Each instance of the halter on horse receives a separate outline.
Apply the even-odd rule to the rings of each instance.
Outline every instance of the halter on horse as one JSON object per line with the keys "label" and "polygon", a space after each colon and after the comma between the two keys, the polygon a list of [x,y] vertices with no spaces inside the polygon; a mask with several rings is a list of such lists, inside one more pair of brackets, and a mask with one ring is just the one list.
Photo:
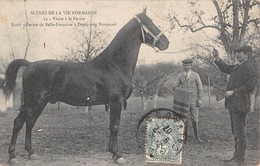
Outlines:
{"label": "halter on horse", "polygon": [[23,76],[23,83],[24,101],[19,114],[15,120],[11,141],[9,148],[10,162],[15,160],[15,147],[18,133],[26,122],[26,128],[25,149],[28,151],[30,160],[35,157],[31,142],[31,135],[32,129],[37,119],[40,115],[48,102],[54,103],[58,101],[64,102],[71,105],[80,106],[84,106],[106,104],[110,104],[110,125],[109,150],[113,155],[113,159],[118,163],[122,163],[124,160],[122,156],[118,151],[117,137],[119,129],[121,112],[122,107],[132,92],[132,79],[137,60],[140,47],[142,43],[156,47],[160,50],[164,50],[168,48],[169,42],[167,38],[160,31],[146,14],[146,8],[144,11],[133,18],[120,30],[106,49],[99,55],[89,62],[79,63],[69,63],[53,60],[45,60],[32,63],[22,59],[16,60],[11,63],[6,70],[6,74],[4,92],[5,96],[9,97],[13,90],[15,85],[15,81],[17,72],[21,66],[27,66]]}
{"label": "halter on horse", "polygon": [[[155,49],[154,46],[155,48],[155,43],[158,42],[158,41],[162,35],[164,35],[162,31],[157,35],[155,35],[145,26],[147,25],[142,24],[141,20],[136,16],[135,15],[135,19],[137,19],[137,20],[140,24],[141,28],[143,43],[148,44],[146,45],[150,46]],[[148,43],[145,42],[145,33],[146,33],[153,37],[153,41],[152,45]]]}

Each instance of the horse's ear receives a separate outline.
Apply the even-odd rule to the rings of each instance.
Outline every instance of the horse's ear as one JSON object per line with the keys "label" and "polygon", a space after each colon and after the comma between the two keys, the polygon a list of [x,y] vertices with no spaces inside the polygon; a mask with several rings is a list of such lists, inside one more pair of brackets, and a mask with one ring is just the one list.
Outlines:
{"label": "horse's ear", "polygon": [[142,14],[146,14],[147,7],[146,6],[143,10]]}

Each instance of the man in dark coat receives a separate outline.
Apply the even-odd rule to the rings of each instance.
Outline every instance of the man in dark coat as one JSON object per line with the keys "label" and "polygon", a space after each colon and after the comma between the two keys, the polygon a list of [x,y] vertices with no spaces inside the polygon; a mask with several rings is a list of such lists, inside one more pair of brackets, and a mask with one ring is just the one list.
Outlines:
{"label": "man in dark coat", "polygon": [[232,132],[235,138],[235,149],[234,156],[229,160],[225,160],[225,162],[229,162],[233,161],[238,164],[244,164],[245,160],[246,144],[246,117],[250,110],[250,93],[253,91],[257,81],[256,72],[252,64],[248,60],[248,55],[251,55],[252,49],[250,46],[242,46],[235,50],[236,56],[239,63],[235,65],[227,65],[224,61],[220,59],[217,50],[214,49],[213,54],[215,58],[215,63],[219,68],[223,72],[230,75],[227,87],[225,94],[225,107],[229,110],[231,119],[231,124]]}

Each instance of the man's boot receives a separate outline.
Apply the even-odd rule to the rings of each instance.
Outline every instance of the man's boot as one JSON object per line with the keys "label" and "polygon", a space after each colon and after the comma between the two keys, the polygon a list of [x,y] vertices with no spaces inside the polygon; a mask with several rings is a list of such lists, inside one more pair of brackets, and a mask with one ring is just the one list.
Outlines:
{"label": "man's boot", "polygon": [[239,165],[244,165],[245,161],[246,147],[246,138],[242,137],[240,138],[238,138],[237,141],[237,159],[236,157],[235,162]]}
{"label": "man's boot", "polygon": [[200,138],[199,133],[199,129],[198,122],[192,122],[193,127],[194,131],[195,139],[196,137],[197,141],[201,143],[202,142],[203,142]]}
{"label": "man's boot", "polygon": [[234,154],[232,158],[227,160],[224,160],[224,162],[229,163],[227,162],[231,162],[237,159],[237,149],[238,145],[237,147],[238,143],[238,142],[236,138],[235,139],[235,149]]}

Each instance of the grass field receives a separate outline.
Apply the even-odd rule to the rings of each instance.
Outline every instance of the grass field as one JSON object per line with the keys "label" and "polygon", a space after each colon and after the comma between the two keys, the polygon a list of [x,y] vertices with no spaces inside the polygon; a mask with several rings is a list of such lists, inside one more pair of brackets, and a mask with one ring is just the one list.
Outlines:
{"label": "grass field", "polygon": [[[24,149],[25,126],[21,131],[18,137],[16,149],[16,155],[20,165],[65,165],[69,166],[84,165],[115,165],[111,157],[111,154],[107,152],[109,133],[109,112],[106,112],[104,106],[93,106],[91,111],[85,112],[84,108],[69,107],[65,104],[61,104],[60,110],[57,109],[57,104],[47,106],[33,128],[33,135],[32,140],[35,151],[40,156],[40,160],[32,161],[28,160],[27,153]],[[223,108],[223,101],[217,103],[213,97],[211,107],[208,107],[207,98],[203,98],[203,106],[200,110],[200,129],[201,137],[204,142],[199,144],[195,142],[190,120],[188,130],[188,139],[183,151],[182,165],[188,166],[193,165],[203,166],[216,165],[224,165],[223,160],[232,157],[234,148],[234,141],[231,131],[229,115],[228,111]],[[119,136],[119,149],[124,155],[129,165],[156,165],[150,164],[144,162],[144,156],[142,150],[137,146],[137,142],[135,138],[136,126],[138,121],[145,112],[141,110],[140,98],[133,97],[128,100],[128,107],[126,111],[122,111],[121,122]],[[257,165],[259,162],[259,112],[250,112],[248,117],[247,140],[247,165]],[[14,111],[0,112],[0,165],[7,165],[8,155],[8,147],[11,136],[13,121],[19,112]],[[172,108],[172,98],[159,98],[158,103],[158,107]],[[153,100],[147,100],[147,111],[151,110],[153,106]]]}

